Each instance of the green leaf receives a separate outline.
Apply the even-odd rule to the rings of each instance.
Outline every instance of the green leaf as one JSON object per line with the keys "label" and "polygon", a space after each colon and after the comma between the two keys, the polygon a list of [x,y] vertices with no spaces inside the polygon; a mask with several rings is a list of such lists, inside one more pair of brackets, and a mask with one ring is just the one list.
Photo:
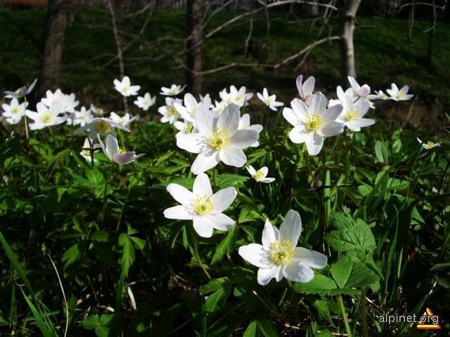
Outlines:
{"label": "green leaf", "polygon": [[65,264],[64,268],[66,268],[77,261],[80,260],[86,247],[86,241],[82,241],[75,244],[68,249],[63,255],[62,259],[63,263],[65,260]]}
{"label": "green leaf", "polygon": [[135,259],[135,251],[134,247],[130,238],[127,234],[123,233],[119,236],[119,245],[123,246],[123,250],[121,260],[122,268],[122,272],[124,276],[128,275],[129,270]]}
{"label": "green leaf", "polygon": [[389,161],[389,152],[386,146],[383,142],[379,141],[376,141],[375,146],[375,152],[376,158],[378,162],[385,163],[387,164]]}
{"label": "green leaf", "polygon": [[252,321],[248,326],[243,335],[243,337],[256,337],[257,331],[257,323],[256,321]]}
{"label": "green leaf", "polygon": [[88,330],[92,330],[96,328],[96,327],[100,325],[100,320],[98,315],[97,315],[88,316],[88,317],[82,321],[82,325],[84,329]]}
{"label": "green leaf", "polygon": [[270,318],[268,317],[259,317],[257,321],[258,326],[264,336],[269,337],[277,337],[278,335],[276,327],[272,322]]}
{"label": "green leaf", "polygon": [[330,278],[324,275],[320,274],[316,274],[313,280],[307,283],[295,283],[294,288],[295,292],[310,294],[330,295],[345,294],[356,294],[360,292],[358,290],[348,289],[338,289],[336,283]]}
{"label": "green leaf", "polygon": [[370,269],[363,264],[358,262],[355,262],[349,259],[340,259],[337,263],[333,264],[330,269],[333,278],[341,289],[350,288],[364,288],[370,286],[375,283],[379,281],[379,277]]}
{"label": "green leaf", "polygon": [[109,233],[106,231],[97,231],[93,233],[92,233],[91,237],[94,241],[101,242],[107,242],[109,238]]}
{"label": "green leaf", "polygon": [[234,226],[227,234],[225,238],[222,241],[217,247],[213,257],[212,260],[211,264],[214,264],[218,262],[223,258],[225,254],[231,254],[234,249],[238,234],[239,226]]}
{"label": "green leaf", "polygon": [[337,284],[340,289],[345,288],[345,286],[351,273],[352,269],[352,261],[350,260],[344,259],[340,259],[337,263],[333,264],[330,269],[331,274],[334,280]]}
{"label": "green leaf", "polygon": [[245,223],[246,222],[254,221],[261,218],[260,214],[257,211],[252,208],[254,207],[244,206],[241,211],[239,217],[239,221],[238,219],[239,224]]}
{"label": "green leaf", "polygon": [[226,299],[228,298],[231,293],[231,287],[229,284],[225,283],[224,285],[225,287],[218,290],[211,295],[207,298],[205,303],[207,312],[212,313],[219,311],[225,304]]}
{"label": "green leaf", "polygon": [[249,178],[247,177],[234,174],[222,174],[217,177],[217,188],[220,189],[233,186],[243,186],[244,184]]}

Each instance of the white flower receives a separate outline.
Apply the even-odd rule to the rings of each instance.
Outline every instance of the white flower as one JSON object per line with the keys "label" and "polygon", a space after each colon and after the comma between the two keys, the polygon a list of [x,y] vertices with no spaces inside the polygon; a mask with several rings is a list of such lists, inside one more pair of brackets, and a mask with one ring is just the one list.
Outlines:
{"label": "white flower", "polygon": [[229,94],[226,89],[219,93],[220,97],[221,97],[222,101],[224,101],[226,105],[235,104],[241,107],[249,105],[248,101],[253,97],[253,93],[246,93],[246,88],[247,87],[243,86],[238,90],[233,84],[231,87],[230,85],[230,90]]}
{"label": "white flower", "polygon": [[342,123],[352,131],[357,132],[361,131],[361,128],[373,125],[375,121],[371,119],[363,118],[368,111],[370,107],[370,103],[366,100],[360,99],[354,102],[352,93],[346,93],[340,101],[343,107],[342,112],[336,120],[338,122]]}
{"label": "white flower", "polygon": [[188,121],[180,122],[182,121],[175,121],[173,125],[179,131],[176,135],[176,137],[179,137],[180,135],[184,135],[197,132],[197,130],[194,125],[194,124]]}
{"label": "white flower", "polygon": [[6,94],[5,98],[11,98],[9,99],[16,98],[18,99],[26,96],[30,93],[31,93],[35,86],[37,82],[37,79],[35,79],[29,87],[25,86],[22,87],[13,92],[14,91],[5,91],[4,93]]}
{"label": "white flower", "polygon": [[311,100],[313,93],[315,82],[315,78],[311,76],[303,83],[303,76],[299,75],[296,80],[296,83],[299,94],[301,98],[305,103],[309,105],[311,102]]}
{"label": "white flower", "polygon": [[83,105],[83,107],[81,107],[80,111],[75,111],[75,115],[73,121],[73,125],[78,125],[83,126],[87,124],[93,117],[93,116],[90,109],[86,109]]}
{"label": "white flower", "polygon": [[113,121],[127,128],[128,128],[132,121],[133,122],[137,117],[138,116],[130,117],[132,116],[128,113],[124,113],[126,114],[122,116],[120,116],[114,112],[111,112],[109,118]]}
{"label": "white flower", "polygon": [[82,150],[80,153],[80,154],[86,161],[91,163],[93,159],[93,158],[91,155],[91,149],[94,151],[99,148],[101,148],[100,144],[94,144],[93,141],[90,141],[89,138],[86,138],[83,145]]}
{"label": "white flower", "polygon": [[58,116],[61,112],[61,104],[54,104],[50,107],[45,106],[43,103],[40,102],[36,104],[37,112],[27,110],[25,115],[35,122],[29,125],[30,129],[33,130],[41,129],[46,127],[60,124],[66,122],[67,116],[62,117]]}
{"label": "white flower", "polygon": [[184,105],[180,102],[177,101],[173,103],[173,105],[182,118],[193,123],[195,122],[195,118],[196,112],[200,109],[204,109],[209,110],[211,104],[211,100],[208,94],[199,102],[197,102],[193,95],[187,92],[184,97]]}
{"label": "white flower", "polygon": [[96,115],[100,115],[100,116],[105,114],[107,112],[104,109],[96,107],[94,104],[91,104],[90,106],[90,110]]}
{"label": "white flower", "polygon": [[359,97],[366,98],[369,96],[371,90],[369,86],[366,84],[365,84],[362,86],[360,86],[357,82],[354,77],[350,76],[348,76],[348,79],[353,90],[355,95]]}
{"label": "white flower", "polygon": [[60,89],[58,89],[54,92],[50,91],[52,90],[47,90],[46,93],[46,97],[41,99],[41,104],[42,102],[45,106],[50,107],[56,104],[59,104],[62,111],[64,95]]}
{"label": "white flower", "polygon": [[182,100],[180,99],[168,97],[165,100],[166,106],[162,106],[158,108],[158,113],[162,114],[161,122],[164,123],[170,122],[168,123],[172,124],[179,119],[179,114],[177,110],[174,105],[177,104],[182,104]]}
{"label": "white flower", "polygon": [[11,125],[19,123],[22,118],[25,114],[26,108],[28,104],[27,102],[24,102],[20,104],[17,98],[13,98],[10,103],[11,104],[2,104],[2,107],[4,111],[2,115],[2,116],[6,118],[7,123],[11,124]]}
{"label": "white flower", "polygon": [[116,78],[113,82],[116,90],[124,96],[127,97],[136,95],[140,88],[140,86],[136,85],[132,86],[130,80],[129,76],[124,76],[121,82],[117,79]]}
{"label": "white flower", "polygon": [[257,97],[266,105],[272,110],[275,111],[277,111],[277,107],[284,105],[284,103],[276,101],[276,95],[270,95],[270,97],[266,88],[265,89],[264,87],[262,95],[261,93],[257,93]]}
{"label": "white flower", "polygon": [[221,114],[226,107],[228,105],[223,101],[219,101],[221,102],[215,101],[215,106],[212,106],[212,110],[218,114]]}
{"label": "white flower", "polygon": [[117,139],[113,135],[109,134],[106,139],[106,146],[102,141],[100,135],[97,134],[100,145],[102,148],[105,155],[112,161],[118,164],[129,164],[145,154],[136,155],[135,151],[127,152],[124,150],[119,148]]}
{"label": "white flower", "polygon": [[381,99],[382,100],[390,100],[391,98],[381,90],[377,91],[375,91],[375,94],[372,94],[368,96],[368,99],[373,100]]}
{"label": "white flower", "polygon": [[[248,114],[244,114],[240,119],[239,123],[238,130],[252,130],[256,131],[259,135],[262,130],[263,130],[263,126],[259,124],[250,125],[250,115]],[[249,146],[253,147],[257,147],[259,146],[259,142],[257,141],[251,145]]]}
{"label": "white flower", "polygon": [[337,135],[343,132],[343,124],[335,121],[342,111],[342,105],[338,104],[326,109],[327,104],[327,100],[321,92],[317,92],[311,99],[311,105],[307,106],[304,102],[298,99],[294,99],[291,103],[292,109],[288,108],[284,108],[283,113],[284,118],[294,127],[289,136],[292,142],[297,143],[305,143],[309,154],[316,155],[320,152],[323,146],[324,138]]}
{"label": "white flower", "polygon": [[418,138],[417,139],[420,144],[422,144],[423,149],[429,150],[434,148],[436,147],[440,147],[441,145],[442,144],[431,142],[433,141],[428,141],[427,143],[421,142],[423,141]]}
{"label": "white flower", "polygon": [[79,101],[76,101],[76,97],[74,93],[69,94],[71,95],[67,95],[63,94],[62,101],[62,111],[66,112],[73,113],[75,112],[75,108],[79,105]]}
{"label": "white flower", "polygon": [[249,165],[247,168],[247,169],[249,173],[257,182],[268,183],[275,181],[275,178],[267,177],[268,172],[268,168],[265,166],[258,170],[255,170],[253,166]]}
{"label": "white flower", "polygon": [[170,88],[164,87],[161,88],[161,92],[160,93],[161,95],[170,96],[175,96],[181,93],[185,89],[186,85],[184,86],[172,84]]}
{"label": "white flower", "polygon": [[386,90],[392,100],[398,101],[402,101],[409,100],[414,96],[412,94],[408,94],[409,88],[410,87],[406,85],[399,89],[395,83],[391,83],[391,89]]}
{"label": "white flower", "polygon": [[169,219],[188,220],[193,220],[193,225],[195,230],[199,236],[207,238],[211,237],[214,229],[222,230],[226,231],[232,228],[236,222],[223,213],[227,208],[231,206],[237,195],[235,188],[231,187],[223,189],[213,194],[208,176],[202,172],[195,179],[192,192],[180,185],[176,184],[168,184],[167,190],[180,205],[169,208],[164,211],[164,216]]}
{"label": "white flower", "polygon": [[299,247],[296,247],[302,230],[302,225],[299,213],[293,210],[289,210],[279,230],[275,227],[267,220],[262,235],[262,245],[253,243],[239,248],[239,255],[245,259],[246,261],[259,268],[257,277],[259,285],[267,285],[273,277],[277,282],[281,281],[284,277],[290,281],[306,283],[310,281],[315,277],[312,268],[321,269],[327,266],[327,257],[318,252]]}
{"label": "white flower", "polygon": [[251,130],[238,130],[240,115],[239,107],[235,104],[231,104],[217,117],[209,111],[199,110],[196,115],[196,126],[200,132],[197,133],[177,136],[177,146],[189,152],[199,154],[191,167],[191,172],[198,174],[206,171],[214,167],[221,161],[230,166],[241,167],[246,163],[247,159],[243,150],[256,142],[259,138],[258,132]]}
{"label": "white flower", "polygon": [[85,126],[81,127],[74,131],[74,134],[78,134],[85,131],[89,131],[89,139],[97,139],[97,135],[105,136],[110,134],[114,136],[116,135],[114,127],[130,133],[130,130],[122,125],[107,118],[92,118]]}
{"label": "white flower", "polygon": [[137,97],[136,101],[134,101],[134,104],[145,111],[146,111],[152,106],[156,103],[156,96],[152,97],[151,96],[149,93],[145,93],[145,94],[142,98],[141,96]]}

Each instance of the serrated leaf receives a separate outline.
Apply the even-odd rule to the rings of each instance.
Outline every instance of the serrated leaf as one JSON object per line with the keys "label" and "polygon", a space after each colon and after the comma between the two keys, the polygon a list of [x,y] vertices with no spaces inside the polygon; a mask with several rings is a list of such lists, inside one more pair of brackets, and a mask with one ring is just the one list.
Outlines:
{"label": "serrated leaf", "polygon": [[330,278],[324,275],[320,274],[316,274],[314,278],[310,282],[306,283],[297,283],[294,285],[294,289],[296,292],[310,294],[331,295],[344,294],[348,294],[350,295],[359,293],[359,290],[347,289],[338,289],[336,283]]}
{"label": "serrated leaf", "polygon": [[84,329],[88,330],[92,330],[96,328],[100,325],[100,320],[98,315],[97,315],[88,316],[88,317],[82,321],[82,325]]}
{"label": "serrated leaf", "polygon": [[244,184],[249,178],[247,177],[234,174],[222,174],[217,177],[217,187],[218,189],[222,189],[227,187],[238,186],[243,186]]}
{"label": "serrated leaf", "polygon": [[345,286],[350,276],[352,270],[352,266],[353,262],[349,260],[344,259],[340,259],[337,263],[333,264],[330,269],[331,274],[334,280],[337,284],[340,289],[345,288]]}

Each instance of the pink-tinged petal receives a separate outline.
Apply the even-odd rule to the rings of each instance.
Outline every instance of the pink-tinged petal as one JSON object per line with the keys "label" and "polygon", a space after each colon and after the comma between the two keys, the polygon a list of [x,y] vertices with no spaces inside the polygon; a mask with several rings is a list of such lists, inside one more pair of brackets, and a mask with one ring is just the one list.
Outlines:
{"label": "pink-tinged petal", "polygon": [[113,157],[114,162],[115,162],[118,164],[128,164],[135,161],[137,159],[136,155],[134,151],[130,152],[129,152],[122,154],[118,154]]}
{"label": "pink-tinged petal", "polygon": [[253,265],[259,268],[263,268],[268,269],[274,265],[273,261],[270,260],[269,255],[270,254],[262,245],[253,243],[248,245],[240,247],[238,252],[241,257],[248,262]]}
{"label": "pink-tinged petal", "polygon": [[231,138],[229,146],[232,147],[240,149],[244,149],[250,146],[257,141],[258,141],[259,137],[259,133],[257,131],[251,130],[238,130]]}
{"label": "pink-tinged petal", "polygon": [[269,220],[266,220],[262,235],[262,243],[265,249],[270,249],[272,243],[278,240],[280,236],[279,232],[277,228],[271,224]]}
{"label": "pink-tinged petal", "polygon": [[207,195],[209,198],[213,194],[209,178],[205,173],[199,173],[194,182],[193,189],[193,194],[196,195],[201,195],[199,196]]}
{"label": "pink-tinged petal", "polygon": [[213,232],[213,225],[211,221],[208,218],[204,217],[195,217],[193,220],[193,224],[194,228],[198,235],[205,238],[209,238],[212,236]]}
{"label": "pink-tinged petal", "polygon": [[314,89],[315,83],[315,78],[311,76],[304,82],[303,87],[303,92],[305,100],[308,96],[312,95]]}
{"label": "pink-tinged petal", "polygon": [[270,268],[260,268],[257,275],[258,283],[261,285],[267,285],[270,281],[273,277],[274,278],[279,282],[282,278],[282,267],[277,265],[274,265]]}
{"label": "pink-tinged petal", "polygon": [[310,250],[301,247],[297,247],[295,248],[294,257],[294,261],[299,260],[295,262],[302,263],[303,263],[313,268],[321,269],[326,267],[327,265],[327,257],[324,255],[318,252]]}
{"label": "pink-tinged petal", "polygon": [[310,132],[305,138],[305,142],[308,152],[309,155],[313,156],[319,154],[323,146],[324,138],[316,133],[317,132]]}
{"label": "pink-tinged petal", "polygon": [[236,222],[232,219],[226,215],[222,213],[218,214],[213,214],[205,216],[209,219],[213,227],[214,228],[220,230],[226,231],[230,230],[234,226]]}
{"label": "pink-tinged petal", "polygon": [[186,188],[180,185],[171,183],[167,186],[167,190],[175,200],[181,204],[186,205],[187,205],[192,201],[193,197],[193,193]]}
{"label": "pink-tinged petal", "polygon": [[287,279],[296,282],[306,283],[310,281],[314,278],[314,273],[312,269],[307,265],[302,263],[298,264],[294,262],[293,262],[288,265],[286,265],[283,269],[283,276]]}
{"label": "pink-tinged petal", "polygon": [[[199,154],[194,162],[191,167],[191,172],[197,175],[197,174],[205,172],[210,169],[214,167],[220,162],[220,159],[217,151],[209,155],[202,153]],[[180,137],[177,138],[181,138],[181,135]]]}
{"label": "pink-tinged petal", "polygon": [[237,195],[236,189],[233,187],[228,187],[217,192],[213,195],[211,196],[210,200],[212,201],[214,208],[214,214],[221,213],[231,206]]}
{"label": "pink-tinged petal", "polygon": [[247,160],[247,158],[242,150],[237,148],[228,147],[219,151],[219,155],[220,159],[221,160],[227,165],[236,167],[240,167],[244,166]]}
{"label": "pink-tinged petal", "polygon": [[363,98],[365,98],[369,95],[370,91],[370,87],[366,84],[365,84],[361,87],[359,95]]}
{"label": "pink-tinged petal", "polygon": [[302,230],[302,223],[301,218],[299,213],[293,210],[289,210],[285,217],[284,221],[280,227],[280,241],[290,240],[292,247],[296,247]]}
{"label": "pink-tinged petal", "polygon": [[304,96],[303,93],[303,86],[302,82],[303,80],[303,76],[301,75],[299,75],[296,80],[296,84],[300,97],[304,98],[302,97]]}
{"label": "pink-tinged petal", "polygon": [[171,207],[165,210],[164,211],[164,217],[168,219],[187,220],[192,220],[193,216],[188,212],[184,206],[180,205],[172,207]]}

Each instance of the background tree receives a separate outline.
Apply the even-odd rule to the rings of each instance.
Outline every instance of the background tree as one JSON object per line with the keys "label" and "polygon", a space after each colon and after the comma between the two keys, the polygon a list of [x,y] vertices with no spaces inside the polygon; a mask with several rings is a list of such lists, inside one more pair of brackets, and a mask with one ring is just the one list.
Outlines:
{"label": "background tree", "polygon": [[187,84],[188,90],[192,92],[195,96],[201,93],[202,84],[201,75],[200,73],[202,68],[201,55],[202,27],[203,0],[187,0],[187,30],[188,34],[186,46],[186,57],[187,79]]}
{"label": "background tree", "polygon": [[356,14],[361,3],[361,0],[346,0],[340,12],[341,41],[341,70],[342,78],[343,82],[347,82],[347,76],[351,76],[356,77],[355,59],[354,42],[354,33],[356,18]]}

